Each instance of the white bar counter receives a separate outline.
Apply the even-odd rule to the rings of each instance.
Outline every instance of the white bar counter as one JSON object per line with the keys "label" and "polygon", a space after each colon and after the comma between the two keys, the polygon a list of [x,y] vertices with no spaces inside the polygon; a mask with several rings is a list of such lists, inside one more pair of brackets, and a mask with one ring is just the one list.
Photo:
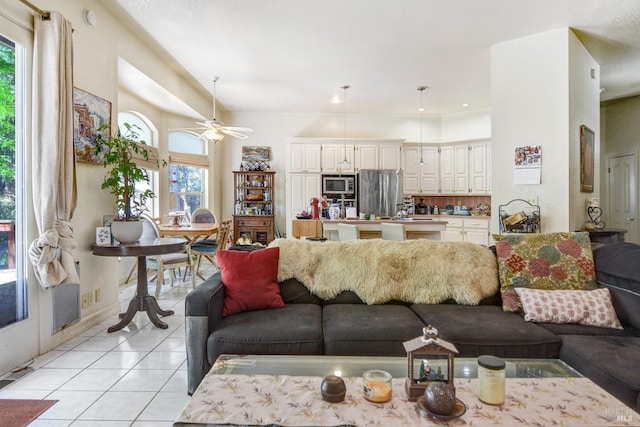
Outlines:
{"label": "white bar counter", "polygon": [[401,220],[393,219],[368,220],[352,219],[342,219],[336,220],[322,219],[323,235],[330,240],[338,240],[337,224],[341,223],[357,225],[359,229],[361,239],[372,239],[381,237],[380,223],[392,223],[403,224],[407,235],[407,239],[422,239],[441,240],[441,232],[445,230],[447,224],[447,220],[417,219],[410,218]]}

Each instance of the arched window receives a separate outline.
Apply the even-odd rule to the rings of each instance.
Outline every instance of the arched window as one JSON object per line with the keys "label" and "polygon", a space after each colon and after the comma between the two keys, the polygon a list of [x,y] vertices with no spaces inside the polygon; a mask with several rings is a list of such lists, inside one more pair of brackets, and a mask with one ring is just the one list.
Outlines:
{"label": "arched window", "polygon": [[205,198],[208,166],[209,162],[206,153],[206,142],[192,133],[180,131],[169,133],[169,150],[170,154],[169,167],[169,213],[184,211],[188,218],[196,208],[208,206]]}
{"label": "arched window", "polygon": [[[154,125],[143,115],[136,112],[127,111],[118,113],[118,126],[122,127],[125,122],[134,127],[135,131],[139,136],[139,141],[143,141],[148,145],[155,148],[153,151],[157,158],[158,132]],[[153,217],[159,216],[159,204],[158,200],[159,186],[158,170],[152,165],[146,168],[149,176],[149,183],[137,183],[136,190],[141,192],[150,189],[157,195],[154,199],[147,200],[147,205],[148,213]]]}

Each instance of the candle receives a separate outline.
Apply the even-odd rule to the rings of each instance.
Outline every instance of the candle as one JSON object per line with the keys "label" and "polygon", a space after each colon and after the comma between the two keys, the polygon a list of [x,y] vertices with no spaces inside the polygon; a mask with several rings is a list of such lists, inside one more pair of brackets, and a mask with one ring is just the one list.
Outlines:
{"label": "candle", "polygon": [[381,403],[389,401],[392,397],[391,376],[388,372],[380,370],[368,370],[363,375],[363,391],[365,399],[377,403]]}
{"label": "candle", "polygon": [[478,377],[479,381],[478,390],[478,398],[485,403],[497,405],[503,404],[505,399],[505,364],[503,360],[497,357],[488,355],[478,356],[477,362],[478,364]]}

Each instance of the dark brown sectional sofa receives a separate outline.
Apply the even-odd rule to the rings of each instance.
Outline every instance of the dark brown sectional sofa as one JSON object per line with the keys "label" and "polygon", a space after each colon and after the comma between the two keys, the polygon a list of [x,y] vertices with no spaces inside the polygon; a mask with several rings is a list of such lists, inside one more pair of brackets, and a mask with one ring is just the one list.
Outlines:
{"label": "dark brown sectional sofa", "polygon": [[188,393],[192,394],[219,354],[252,354],[406,356],[402,343],[421,334],[423,326],[429,324],[438,328],[441,337],[455,344],[462,358],[490,354],[505,358],[560,358],[635,410],[640,410],[640,370],[636,367],[640,359],[640,246],[629,243],[615,243],[596,248],[593,252],[598,283],[610,289],[613,303],[624,330],[601,328],[571,324],[551,324],[526,322],[522,315],[503,311],[499,291],[476,306],[463,306],[450,301],[440,304],[422,304],[392,303],[373,305],[364,304],[353,292],[345,292],[330,300],[321,300],[294,278],[280,283],[281,295],[285,303],[285,308],[249,311],[222,318],[224,294],[220,273],[214,275],[186,297],[186,338],[188,369]]}

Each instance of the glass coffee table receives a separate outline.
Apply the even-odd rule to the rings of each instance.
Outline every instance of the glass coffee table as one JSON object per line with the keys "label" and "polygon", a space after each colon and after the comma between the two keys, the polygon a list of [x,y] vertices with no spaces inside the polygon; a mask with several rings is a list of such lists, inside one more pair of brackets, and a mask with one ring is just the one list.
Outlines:
{"label": "glass coffee table", "polygon": [[[507,426],[531,425],[600,426],[629,425],[629,420],[640,421],[639,415],[559,359],[506,359],[506,399],[503,405],[491,405],[481,402],[477,397],[477,363],[475,358],[456,358],[454,362],[454,380],[457,396],[467,407],[458,418],[445,419],[427,415],[406,398],[405,381],[407,373],[407,359],[402,357],[285,356],[269,355],[222,355],[217,360],[177,419],[174,426],[186,427],[222,425],[301,426],[349,426],[354,425],[425,426],[446,425]],[[362,389],[362,374],[369,369],[383,369],[393,376],[391,401],[384,403],[373,403],[364,399]],[[342,403],[329,403],[322,400],[320,389],[323,377],[332,374],[341,375],[347,386],[347,395]],[[444,369],[445,360],[429,360],[431,367]]]}
{"label": "glass coffee table", "polygon": [[[224,375],[229,374],[250,375],[255,374],[303,376],[319,376],[323,377],[330,374],[337,374],[343,377],[361,377],[365,371],[373,369],[381,369],[387,371],[395,378],[405,378],[407,374],[407,359],[402,357],[327,356],[245,355],[221,355],[214,364],[208,375]],[[506,378],[541,378],[548,377],[555,378],[582,377],[581,374],[559,359],[504,359],[506,364]],[[454,375],[455,379],[464,378],[477,378],[477,358],[456,358],[454,364]],[[445,366],[445,361],[439,360],[430,360],[431,366],[435,369]],[[414,371],[418,371],[419,366],[415,366]]]}

